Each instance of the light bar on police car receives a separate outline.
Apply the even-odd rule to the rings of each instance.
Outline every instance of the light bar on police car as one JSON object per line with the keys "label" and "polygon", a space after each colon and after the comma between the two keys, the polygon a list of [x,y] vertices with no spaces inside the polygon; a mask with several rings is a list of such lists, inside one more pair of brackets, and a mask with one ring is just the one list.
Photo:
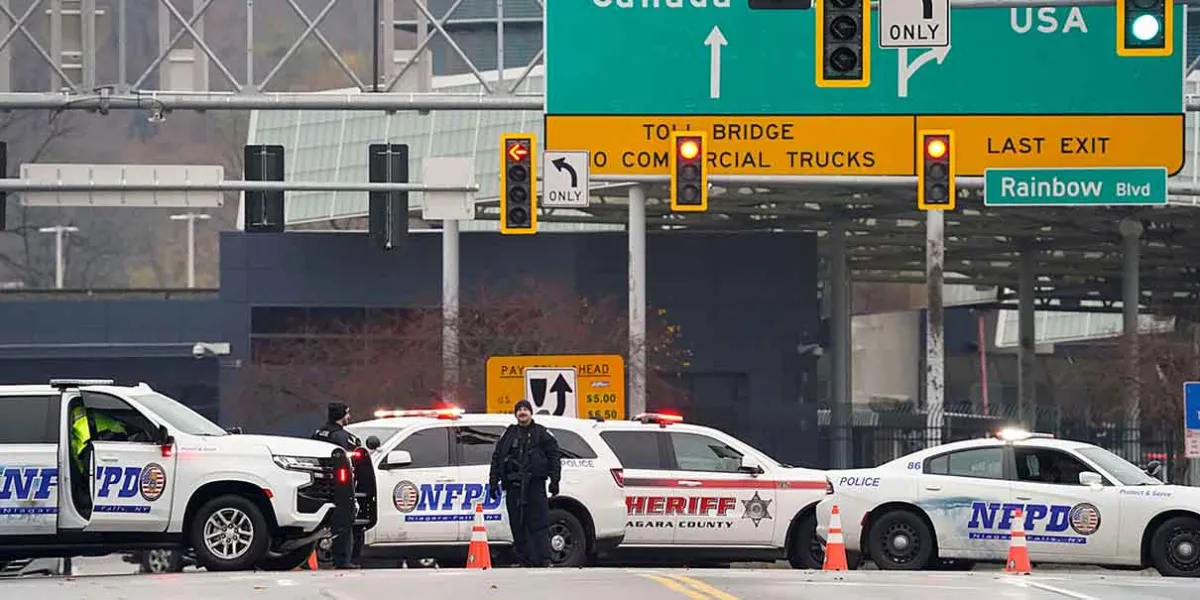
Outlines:
{"label": "light bar on police car", "polygon": [[283,469],[295,471],[312,472],[321,472],[323,469],[320,463],[320,459],[312,457],[304,457],[280,455],[274,455],[272,458],[276,465]]}
{"label": "light bar on police car", "polygon": [[1002,429],[996,432],[995,437],[1005,441],[1019,441],[1038,438],[1054,438],[1052,434],[1030,432],[1023,429],[1010,427]]}
{"label": "light bar on police car", "polygon": [[644,423],[665,425],[671,423],[682,423],[684,418],[680,415],[661,413],[641,413],[634,416],[632,420]]}
{"label": "light bar on police car", "polygon": [[462,408],[454,407],[434,409],[377,410],[373,414],[377,418],[429,417],[443,419],[457,419],[465,412]]}

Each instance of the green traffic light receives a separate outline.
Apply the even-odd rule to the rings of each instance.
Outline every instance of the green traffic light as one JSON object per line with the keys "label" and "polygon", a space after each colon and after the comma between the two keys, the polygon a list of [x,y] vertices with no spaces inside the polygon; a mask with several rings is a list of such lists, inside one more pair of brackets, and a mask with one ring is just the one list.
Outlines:
{"label": "green traffic light", "polygon": [[1143,42],[1150,42],[1156,39],[1162,32],[1162,25],[1158,16],[1149,14],[1143,14],[1134,18],[1130,24],[1130,33],[1134,39]]}

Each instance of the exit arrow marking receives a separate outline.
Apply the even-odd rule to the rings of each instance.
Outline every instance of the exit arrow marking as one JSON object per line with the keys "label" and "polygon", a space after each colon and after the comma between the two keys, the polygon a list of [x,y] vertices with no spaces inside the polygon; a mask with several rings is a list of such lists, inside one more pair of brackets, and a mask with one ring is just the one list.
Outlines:
{"label": "exit arrow marking", "polygon": [[720,98],[721,90],[721,47],[727,45],[727,41],[720,30],[719,26],[714,26],[703,43],[710,48],[710,99],[716,99]]}
{"label": "exit arrow marking", "polygon": [[567,404],[566,398],[567,394],[573,391],[570,385],[566,380],[563,375],[559,374],[549,390],[556,395],[559,409],[556,414],[561,416],[565,412]]}
{"label": "exit arrow marking", "polygon": [[[578,188],[578,176],[576,170],[569,164],[565,158],[559,158],[552,161],[553,166],[560,172],[567,171],[570,177],[572,188]],[[558,380],[562,380],[561,374]]]}
{"label": "exit arrow marking", "polygon": [[897,97],[902,98],[908,98],[908,83],[910,78],[923,66],[934,60],[940,65],[944,62],[951,48],[950,46],[933,48],[915,58],[910,65],[908,59],[908,48],[899,48],[897,53],[898,59],[898,66]]}

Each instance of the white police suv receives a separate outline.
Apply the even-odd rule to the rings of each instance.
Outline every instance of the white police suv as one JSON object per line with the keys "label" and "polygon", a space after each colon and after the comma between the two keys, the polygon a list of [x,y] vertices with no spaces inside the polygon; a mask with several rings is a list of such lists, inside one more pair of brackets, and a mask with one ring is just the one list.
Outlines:
{"label": "white police suv", "polygon": [[[839,508],[847,551],[861,551],[882,569],[913,570],[936,566],[934,561],[969,562],[1005,561],[1013,525],[1024,529],[1032,562],[1089,564],[1133,568],[1153,567],[1166,576],[1200,576],[1200,489],[1164,484],[1118,456],[1098,446],[1017,430],[1003,430],[993,438],[950,443],[919,451],[874,468],[829,472],[830,492],[818,508],[818,534],[825,538],[833,505]],[[1022,509],[1023,518],[1014,519],[1015,510]]]}
{"label": "white police suv", "polygon": [[[423,410],[377,410],[376,419],[349,425],[345,428],[363,441],[371,451],[379,501],[376,523],[365,532],[363,557],[370,559],[389,558],[421,559],[430,558],[461,563],[469,544],[475,505],[482,502],[489,543],[511,546],[512,537],[502,499],[490,499],[486,491],[493,448],[507,426],[516,422],[512,415],[466,413],[454,407]],[[556,567],[585,565],[619,545],[625,535],[625,501],[620,463],[598,436],[596,421],[540,415],[535,419],[555,436],[563,455],[560,495],[550,499],[552,562]]]}
{"label": "white police suv", "polygon": [[815,506],[825,496],[826,472],[781,464],[749,445],[716,429],[684,423],[680,415],[646,412],[626,421],[608,421],[597,424],[600,439],[617,455],[623,467],[626,498],[625,541],[614,556],[633,562],[680,562],[693,565],[739,561],[787,559],[795,568],[820,568],[823,560],[823,543],[815,534]]}
{"label": "white police suv", "polygon": [[31,558],[84,556],[151,548],[193,548],[199,564],[210,570],[289,569],[302,563],[320,538],[329,536],[335,495],[353,502],[353,493],[335,493],[353,479],[345,452],[328,443],[283,437],[231,434],[174,400],[143,384],[133,387],[115,386],[111,380],[52,380],[49,385],[0,386],[0,562]]}

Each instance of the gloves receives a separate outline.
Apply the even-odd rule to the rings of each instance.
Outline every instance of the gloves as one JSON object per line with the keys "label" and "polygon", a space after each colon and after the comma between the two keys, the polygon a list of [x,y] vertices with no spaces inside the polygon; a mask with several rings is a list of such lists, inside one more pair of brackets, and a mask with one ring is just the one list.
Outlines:
{"label": "gloves", "polygon": [[550,496],[556,496],[560,493],[560,489],[559,482],[555,480],[551,480],[549,484],[548,488]]}
{"label": "gloves", "polygon": [[498,482],[489,482],[488,489],[488,496],[490,500],[498,500],[501,495],[501,490],[499,486]]}

